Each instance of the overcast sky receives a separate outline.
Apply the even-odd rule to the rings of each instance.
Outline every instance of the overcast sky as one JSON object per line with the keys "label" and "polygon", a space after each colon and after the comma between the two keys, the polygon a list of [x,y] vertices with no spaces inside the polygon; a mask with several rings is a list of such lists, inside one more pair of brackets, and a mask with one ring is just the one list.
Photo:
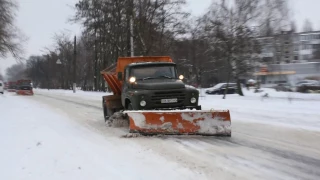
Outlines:
{"label": "overcast sky", "polygon": [[[38,55],[42,54],[41,50],[44,50],[45,47],[52,47],[53,39],[54,34],[65,30],[69,31],[73,34],[79,34],[81,31],[80,26],[75,24],[73,25],[67,22],[67,19],[75,13],[72,7],[79,0],[17,0],[19,3],[19,10],[17,14],[17,25],[29,39],[25,47],[26,51],[26,59],[31,55]],[[303,23],[306,18],[310,19],[315,30],[320,30],[320,13],[319,9],[320,5],[320,0],[290,0],[290,6],[293,11],[295,20],[296,20],[299,31]],[[200,15],[209,7],[211,0],[187,0],[189,4],[187,9],[191,11],[193,15]],[[4,73],[5,69],[16,62],[13,58],[10,57],[6,59],[0,59],[0,72]]]}

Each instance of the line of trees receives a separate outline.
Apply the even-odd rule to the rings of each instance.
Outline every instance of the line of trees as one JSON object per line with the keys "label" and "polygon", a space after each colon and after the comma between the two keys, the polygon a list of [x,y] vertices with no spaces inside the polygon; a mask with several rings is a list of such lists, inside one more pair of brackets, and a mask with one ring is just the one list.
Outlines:
{"label": "line of trees", "polygon": [[11,55],[15,58],[17,59],[21,59],[23,55],[23,43],[26,39],[17,27],[16,27],[14,22],[15,18],[15,13],[18,9],[17,3],[13,0],[0,0],[0,58],[5,58],[9,55]]}
{"label": "line of trees", "polygon": [[[258,55],[260,51],[259,43],[255,40],[258,35],[270,35],[279,31],[285,26],[290,26],[288,15],[288,9],[287,0],[239,0],[233,1],[219,0],[213,2],[207,12],[199,17],[193,17],[183,9],[186,4],[186,0],[80,0],[75,5],[75,16],[69,20],[73,23],[81,23],[84,30],[77,40],[76,50],[77,54],[77,65],[76,69],[77,83],[84,90],[105,91],[105,83],[101,76],[100,71],[115,63],[119,56],[130,56],[133,48],[135,56],[168,55],[178,64],[179,72],[185,74],[187,83],[206,86],[220,82],[235,81],[240,86],[241,80],[245,79],[254,70],[254,64],[260,60]],[[32,79],[35,85],[44,88],[59,88],[68,89],[72,88],[73,54],[74,48],[72,36],[64,31],[55,35],[54,41],[55,47],[44,54],[29,57],[26,63],[26,75]],[[132,35],[135,46],[131,47],[130,39]],[[61,64],[57,63],[60,59]]]}

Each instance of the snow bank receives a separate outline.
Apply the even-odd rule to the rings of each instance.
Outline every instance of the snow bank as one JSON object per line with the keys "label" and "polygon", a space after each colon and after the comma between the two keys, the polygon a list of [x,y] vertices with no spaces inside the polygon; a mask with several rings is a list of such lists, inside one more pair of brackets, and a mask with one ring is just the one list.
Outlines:
{"label": "snow bank", "polygon": [[[242,89],[242,90],[246,98],[258,98],[266,94],[267,93],[269,97],[269,98],[276,99],[287,99],[289,98],[293,100],[320,100],[320,94],[303,93],[293,92],[279,92],[274,89],[270,88],[260,88],[261,92],[255,93],[254,91],[256,90],[252,89],[248,90],[245,88]],[[210,88],[206,88],[202,89],[198,89],[201,95],[201,96],[205,97],[210,96],[222,96],[220,95],[207,95],[205,92],[205,91]],[[231,94],[227,95],[227,96],[235,98],[240,96],[237,94]]]}
{"label": "snow bank", "polygon": [[276,126],[282,126],[299,129],[304,129],[320,131],[320,110],[319,112],[320,103],[319,96],[314,94],[300,94],[294,98],[290,98],[284,97],[285,93],[269,90],[269,98],[261,97],[262,93],[244,92],[246,96],[242,97],[238,95],[227,95],[226,99],[222,99],[222,95],[207,95],[200,98],[200,103],[204,109],[222,109],[229,110],[231,115],[231,122],[240,121],[251,122],[275,125]]}

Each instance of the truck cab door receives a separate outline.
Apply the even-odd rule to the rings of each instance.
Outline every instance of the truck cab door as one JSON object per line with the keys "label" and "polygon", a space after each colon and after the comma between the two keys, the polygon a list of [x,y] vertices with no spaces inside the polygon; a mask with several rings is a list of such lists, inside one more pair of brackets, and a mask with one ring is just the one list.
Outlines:
{"label": "truck cab door", "polygon": [[128,89],[128,82],[129,76],[128,78],[129,73],[127,67],[124,72],[123,79],[122,91],[121,96],[122,105],[125,107],[125,100]]}

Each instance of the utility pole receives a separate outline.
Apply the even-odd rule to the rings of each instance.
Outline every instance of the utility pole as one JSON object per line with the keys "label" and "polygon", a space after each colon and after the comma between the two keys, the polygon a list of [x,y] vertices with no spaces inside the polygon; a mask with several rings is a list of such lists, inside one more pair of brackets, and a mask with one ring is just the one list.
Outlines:
{"label": "utility pole", "polygon": [[130,22],[130,42],[131,46],[130,44],[131,50],[131,57],[135,56],[134,55],[134,49],[133,34],[133,22],[132,17],[131,15]]}
{"label": "utility pole", "polygon": [[74,53],[73,68],[74,66],[73,71],[74,69],[73,74],[73,93],[77,92],[76,91],[76,58],[77,54],[76,49],[76,36],[74,36]]}

